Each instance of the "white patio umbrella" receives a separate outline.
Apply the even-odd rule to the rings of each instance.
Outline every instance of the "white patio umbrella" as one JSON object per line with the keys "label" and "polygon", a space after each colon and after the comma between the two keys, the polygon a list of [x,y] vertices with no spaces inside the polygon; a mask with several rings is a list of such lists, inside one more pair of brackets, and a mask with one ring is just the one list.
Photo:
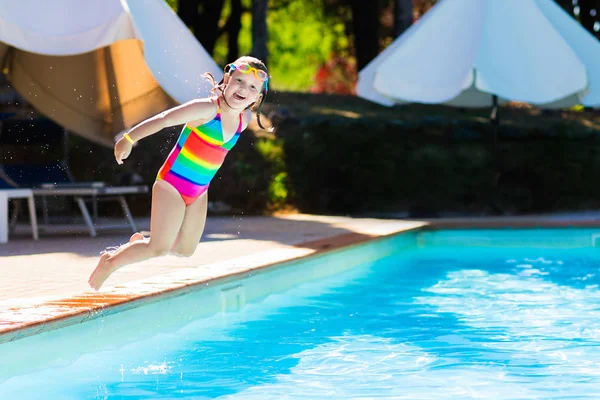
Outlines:
{"label": "white patio umbrella", "polygon": [[371,101],[388,106],[409,102],[440,104],[463,107],[487,107],[509,101],[526,102],[544,108],[559,108],[580,104],[592,107],[600,106],[600,42],[552,0],[442,0],[429,11],[360,72],[357,87],[358,95]]}
{"label": "white patio umbrella", "polygon": [[223,72],[164,0],[54,0],[50,1],[28,0],[0,0],[0,69],[6,74],[12,85],[27,101],[44,114],[69,130],[105,145],[112,145],[114,136],[142,120],[176,104],[209,94],[210,86],[200,75],[204,72],[210,72],[219,80]]}

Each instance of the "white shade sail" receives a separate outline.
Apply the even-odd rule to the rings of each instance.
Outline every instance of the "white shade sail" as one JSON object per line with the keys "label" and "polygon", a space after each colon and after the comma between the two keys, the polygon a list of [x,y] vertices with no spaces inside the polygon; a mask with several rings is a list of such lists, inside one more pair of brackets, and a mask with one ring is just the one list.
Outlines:
{"label": "white shade sail", "polygon": [[210,85],[200,76],[206,71],[221,79],[223,72],[164,0],[54,0],[50,1],[28,0],[0,0],[0,63],[14,88],[29,102],[43,113],[65,127],[90,139],[106,144],[111,143],[114,135],[142,120],[178,103],[209,95]]}
{"label": "white shade sail", "polygon": [[359,96],[384,105],[411,102],[443,104],[464,107],[486,107],[492,105],[492,95],[497,95],[501,103],[507,101],[521,101],[548,108],[571,106],[577,104],[592,106],[600,105],[600,43],[579,24],[551,0],[442,0],[360,72],[357,90]]}

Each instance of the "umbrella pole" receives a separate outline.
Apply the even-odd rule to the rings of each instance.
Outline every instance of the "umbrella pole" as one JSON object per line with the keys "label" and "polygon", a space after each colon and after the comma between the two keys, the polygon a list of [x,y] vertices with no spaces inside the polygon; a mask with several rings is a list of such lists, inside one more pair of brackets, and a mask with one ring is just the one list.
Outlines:
{"label": "umbrella pole", "polygon": [[490,117],[490,121],[492,126],[492,148],[494,155],[496,154],[498,135],[499,115],[498,98],[496,95],[492,95],[492,109]]}
{"label": "umbrella pole", "polygon": [[498,149],[498,138],[499,116],[499,111],[498,98],[496,95],[492,95],[492,109],[490,117],[491,128],[491,144],[492,170],[492,185],[491,189],[492,197],[492,208],[497,212],[504,214],[503,206],[498,201],[498,197],[500,192],[499,187],[499,180],[502,169],[502,163]]}

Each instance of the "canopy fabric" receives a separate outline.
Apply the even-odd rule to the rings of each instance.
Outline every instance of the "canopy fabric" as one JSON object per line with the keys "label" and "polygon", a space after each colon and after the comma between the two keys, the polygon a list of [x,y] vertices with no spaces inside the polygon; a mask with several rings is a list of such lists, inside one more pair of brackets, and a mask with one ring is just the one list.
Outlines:
{"label": "canopy fabric", "polygon": [[387,106],[407,102],[432,103],[466,107],[486,107],[492,105],[492,95],[498,96],[500,104],[507,101],[523,101],[546,108],[564,107],[579,104],[593,106],[600,105],[600,43],[556,4],[551,0],[442,0],[361,71],[357,88],[357,95]]}
{"label": "canopy fabric", "polygon": [[600,41],[585,29],[567,13],[553,1],[535,0],[541,12],[562,36],[586,67],[589,87],[588,91],[581,100],[582,105],[590,107],[600,107]]}
{"label": "canopy fabric", "polygon": [[210,72],[219,80],[223,72],[177,16],[163,0],[54,0],[50,2],[31,0],[8,1],[0,0],[0,64],[15,89],[38,110],[69,130],[105,145],[112,145],[115,135],[143,120],[174,105],[209,95],[210,85],[201,76],[203,72]]}

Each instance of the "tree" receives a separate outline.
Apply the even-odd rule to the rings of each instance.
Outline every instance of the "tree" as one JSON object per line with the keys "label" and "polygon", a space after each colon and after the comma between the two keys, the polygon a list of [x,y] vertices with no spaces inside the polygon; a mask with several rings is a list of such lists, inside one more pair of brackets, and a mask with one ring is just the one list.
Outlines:
{"label": "tree", "polygon": [[226,29],[228,36],[228,61],[231,62],[238,58],[239,54],[239,50],[238,39],[239,35],[242,25],[241,26],[242,7],[241,0],[231,0],[231,13],[226,24]]}
{"label": "tree", "polygon": [[223,8],[224,0],[179,0],[178,11],[179,16],[186,25],[191,28],[195,36],[209,54],[213,54],[215,44],[219,34],[219,22]]}
{"label": "tree", "polygon": [[334,4],[329,0],[271,0],[269,4],[268,26],[269,32],[269,72],[273,78],[273,83],[279,90],[306,91],[318,85],[318,72],[328,65],[332,58],[342,57],[354,66],[353,60],[350,56],[351,52],[350,38],[347,33],[351,26],[351,14],[349,5],[345,3]]}
{"label": "tree", "polygon": [[572,0],[556,0],[557,4],[559,5],[568,13],[573,17],[574,17],[574,9]]}
{"label": "tree", "polygon": [[268,0],[252,0],[252,46],[251,55],[261,60],[267,65],[268,54],[267,43],[268,34],[267,29],[267,18]]}
{"label": "tree", "polygon": [[412,24],[413,18],[413,0],[394,0],[395,5],[394,10],[394,37],[398,37]]}
{"label": "tree", "polygon": [[419,18],[431,9],[437,2],[437,0],[414,0],[413,3],[413,11],[416,18],[417,19]]}
{"label": "tree", "polygon": [[178,0],[177,11],[179,18],[183,21],[186,26],[191,29],[193,26],[194,22],[197,17],[199,8],[199,0]]}
{"label": "tree", "polygon": [[372,59],[376,57],[379,52],[379,1],[349,0],[352,12],[352,22],[355,48],[357,64],[357,69],[360,70],[368,64]]}
{"label": "tree", "polygon": [[598,16],[596,12],[600,12],[600,0],[587,0],[579,2],[579,18],[581,23],[584,28],[594,36],[598,37],[598,33],[594,30],[594,26],[597,21]]}

